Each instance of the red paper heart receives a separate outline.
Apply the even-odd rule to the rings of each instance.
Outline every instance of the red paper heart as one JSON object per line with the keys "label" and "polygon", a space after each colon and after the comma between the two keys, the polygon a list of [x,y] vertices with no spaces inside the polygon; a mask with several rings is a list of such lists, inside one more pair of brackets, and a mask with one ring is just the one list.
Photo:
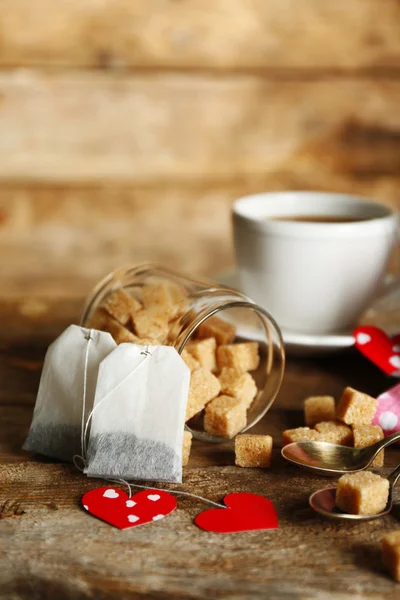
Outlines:
{"label": "red paper heart", "polygon": [[400,375],[400,334],[391,338],[382,330],[373,326],[359,326],[353,333],[355,340],[355,344],[358,350],[377,366],[387,374],[392,375]]}
{"label": "red paper heart", "polygon": [[145,490],[140,492],[129,498],[127,494],[119,489],[103,487],[89,491],[82,497],[82,505],[88,512],[108,523],[120,529],[126,529],[162,519],[174,510],[177,506],[175,497],[168,493],[160,490]]}
{"label": "red paper heart", "polygon": [[224,501],[227,507],[226,509],[213,509],[207,510],[201,513],[194,519],[197,526],[207,531],[218,533],[232,533],[242,531],[273,529],[278,527],[278,519],[273,504],[268,498],[250,493],[234,493],[226,495]]}
{"label": "red paper heart", "polygon": [[391,339],[393,344],[393,351],[396,353],[400,353],[400,334],[398,334],[394,336],[393,335]]}

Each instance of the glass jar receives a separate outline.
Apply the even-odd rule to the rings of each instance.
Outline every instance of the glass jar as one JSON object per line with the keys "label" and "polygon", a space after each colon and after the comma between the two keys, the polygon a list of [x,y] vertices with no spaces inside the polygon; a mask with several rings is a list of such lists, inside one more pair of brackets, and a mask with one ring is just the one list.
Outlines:
{"label": "glass jar", "polygon": [[[270,314],[241,293],[206,279],[188,277],[156,264],[145,264],[138,266],[126,266],[118,269],[106,276],[94,289],[87,300],[81,318],[81,325],[86,326],[94,313],[103,303],[110,294],[121,288],[135,298],[140,301],[143,285],[165,283],[177,287],[185,298],[185,308],[172,321],[167,337],[162,343],[174,346],[180,355],[188,342],[193,338],[198,327],[211,317],[215,316],[236,327],[236,342],[256,341],[259,345],[260,363],[257,369],[251,373],[256,382],[258,391],[247,413],[247,424],[242,433],[252,427],[266,414],[276,397],[281,385],[285,363],[284,345],[279,328]],[[211,442],[219,442],[227,439],[206,432],[203,428],[203,420],[201,416],[192,418],[186,425],[196,439]]]}

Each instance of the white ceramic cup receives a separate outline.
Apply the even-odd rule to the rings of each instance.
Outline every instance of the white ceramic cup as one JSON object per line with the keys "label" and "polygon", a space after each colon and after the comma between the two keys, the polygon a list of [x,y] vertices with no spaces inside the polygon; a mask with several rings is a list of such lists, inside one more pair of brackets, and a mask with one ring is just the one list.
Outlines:
{"label": "white ceramic cup", "polygon": [[[320,334],[342,331],[354,325],[362,311],[367,308],[382,287],[391,251],[398,240],[398,216],[390,207],[363,198],[344,194],[312,192],[273,192],[243,197],[233,204],[234,239],[241,290],[271,313],[284,330]],[[334,216],[355,219],[351,222],[318,222],[274,220],[278,217],[296,216]]]}

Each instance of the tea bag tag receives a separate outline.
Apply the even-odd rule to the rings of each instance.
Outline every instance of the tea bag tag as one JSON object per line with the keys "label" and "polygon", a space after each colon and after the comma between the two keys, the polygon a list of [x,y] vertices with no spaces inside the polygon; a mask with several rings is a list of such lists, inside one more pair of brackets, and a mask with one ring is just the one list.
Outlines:
{"label": "tea bag tag", "polygon": [[[26,450],[62,460],[72,462],[74,455],[81,453],[81,441],[82,423],[92,410],[99,366],[102,360],[117,347],[110,333],[87,329],[71,324],[48,348],[45,358],[31,426],[23,448]],[[83,403],[85,403],[83,416]]]}
{"label": "tea bag tag", "polygon": [[182,446],[186,407],[189,389],[190,371],[175,349],[169,346],[143,346],[122,343],[101,362],[90,429],[86,473],[90,477],[134,479],[157,481],[182,482]]}

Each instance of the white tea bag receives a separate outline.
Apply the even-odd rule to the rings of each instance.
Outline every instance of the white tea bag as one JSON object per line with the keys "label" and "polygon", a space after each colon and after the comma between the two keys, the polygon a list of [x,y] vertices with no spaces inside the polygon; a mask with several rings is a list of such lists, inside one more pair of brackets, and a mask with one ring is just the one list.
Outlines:
{"label": "white tea bag", "polygon": [[89,439],[86,474],[92,477],[134,479],[158,481],[182,482],[182,447],[185,416],[189,387],[190,371],[174,348],[165,346],[141,346],[123,343],[118,346],[100,365]]}
{"label": "white tea bag", "polygon": [[87,329],[71,324],[49,347],[46,354],[31,426],[23,449],[67,461],[72,461],[75,454],[82,454],[81,442],[82,420],[86,422],[88,416],[93,407],[99,364],[117,346],[110,333]]}

